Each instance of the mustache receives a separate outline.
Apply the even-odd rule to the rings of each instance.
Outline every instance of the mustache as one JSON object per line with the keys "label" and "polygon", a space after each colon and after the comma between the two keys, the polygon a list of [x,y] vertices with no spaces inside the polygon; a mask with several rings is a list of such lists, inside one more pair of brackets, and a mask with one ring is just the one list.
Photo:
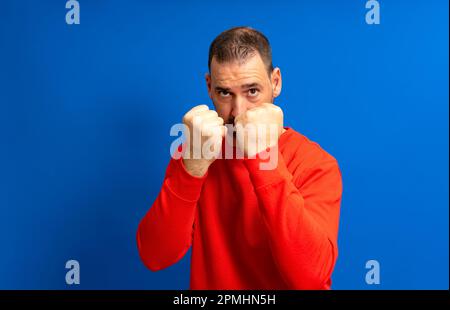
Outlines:
{"label": "mustache", "polygon": [[227,121],[223,122],[226,124],[229,124],[234,125],[235,118],[234,117],[230,117]]}
{"label": "mustache", "polygon": [[234,122],[235,118],[233,117],[227,120],[229,121],[225,122],[224,123],[225,127],[229,127],[228,128],[227,136],[235,138],[237,134],[234,126]]}

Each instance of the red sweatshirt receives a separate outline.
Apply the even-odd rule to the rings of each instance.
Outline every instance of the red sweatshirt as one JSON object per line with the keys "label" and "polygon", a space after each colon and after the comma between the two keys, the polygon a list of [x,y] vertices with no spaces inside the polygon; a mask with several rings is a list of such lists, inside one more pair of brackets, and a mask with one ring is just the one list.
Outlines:
{"label": "red sweatshirt", "polygon": [[144,264],[154,272],[178,262],[192,245],[190,289],[330,289],[332,273],[337,256],[337,235],[342,187],[340,171],[336,160],[318,145],[292,129],[288,128],[278,139],[278,164],[275,170],[259,170],[259,159],[217,159],[202,178],[191,176],[185,169],[182,160],[171,159],[160,193],[152,206],[139,225],[137,236],[138,249]]}

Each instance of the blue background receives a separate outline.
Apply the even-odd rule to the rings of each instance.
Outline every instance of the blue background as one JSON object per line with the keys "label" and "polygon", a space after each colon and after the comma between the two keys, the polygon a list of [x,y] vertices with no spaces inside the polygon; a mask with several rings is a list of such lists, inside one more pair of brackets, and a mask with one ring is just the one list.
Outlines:
{"label": "blue background", "polygon": [[[169,130],[191,106],[210,102],[204,81],[209,44],[218,33],[232,26],[250,25],[264,32],[272,43],[274,63],[282,69],[283,91],[277,103],[285,110],[285,123],[309,137],[338,159],[343,175],[344,188],[339,237],[339,256],[333,277],[334,289],[448,289],[449,262],[448,127],[448,1],[381,1],[381,25],[365,24],[365,1],[216,1],[153,1],[81,0],[81,25],[65,24],[65,1],[2,1],[0,6],[0,289],[186,289],[189,285],[190,255],[165,270],[154,273],[146,269],[139,259],[135,239],[137,225],[158,194],[169,158],[169,147],[174,138],[169,136]],[[65,261],[77,259],[81,266],[81,286],[65,285]],[[381,285],[367,285],[365,263],[371,259],[379,260],[381,267]]]}

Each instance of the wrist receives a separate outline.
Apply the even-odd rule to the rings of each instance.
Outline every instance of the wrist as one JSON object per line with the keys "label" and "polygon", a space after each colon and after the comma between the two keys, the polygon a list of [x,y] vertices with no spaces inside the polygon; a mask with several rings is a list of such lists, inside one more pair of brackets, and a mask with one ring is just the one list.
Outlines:
{"label": "wrist", "polygon": [[201,178],[202,177],[207,173],[209,166],[209,165],[208,161],[201,159],[184,159],[183,157],[182,161],[185,168],[188,173],[192,176]]}

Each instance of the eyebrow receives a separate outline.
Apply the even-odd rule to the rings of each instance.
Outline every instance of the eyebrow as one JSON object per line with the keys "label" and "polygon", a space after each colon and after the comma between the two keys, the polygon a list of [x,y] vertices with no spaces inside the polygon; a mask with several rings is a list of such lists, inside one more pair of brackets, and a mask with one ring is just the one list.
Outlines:
{"label": "eyebrow", "polygon": [[224,91],[228,92],[232,89],[229,88],[217,86],[215,88],[216,91]]}
{"label": "eyebrow", "polygon": [[258,83],[251,83],[242,85],[241,86],[242,89],[246,89],[250,88],[259,87],[261,88],[261,85]]}
{"label": "eyebrow", "polygon": [[[247,89],[256,87],[260,87],[261,89],[261,85],[258,83],[247,83],[249,84],[245,84],[241,85],[241,89]],[[215,89],[217,91],[223,91],[230,92],[231,90],[231,88],[226,87],[216,86]]]}

